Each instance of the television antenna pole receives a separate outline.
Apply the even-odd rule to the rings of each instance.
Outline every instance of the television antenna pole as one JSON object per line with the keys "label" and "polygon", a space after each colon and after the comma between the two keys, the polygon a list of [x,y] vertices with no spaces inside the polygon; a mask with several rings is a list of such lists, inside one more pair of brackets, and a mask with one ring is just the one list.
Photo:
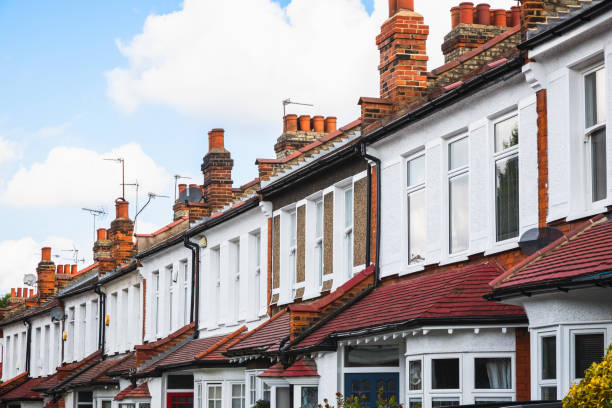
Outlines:
{"label": "television antenna pole", "polygon": [[122,184],[121,182],[122,188],[122,197],[121,197],[125,202],[125,165],[125,160],[122,158],[109,158],[111,159],[106,158],[108,159],[102,159],[106,161],[111,161],[118,162],[121,164],[122,168]]}
{"label": "television antenna pole", "polygon": [[169,196],[157,194],[155,193],[149,192],[148,195],[149,198],[148,199],[144,206],[136,213],[134,220],[135,225],[136,225],[136,221],[138,216],[148,205],[153,199],[158,198],[170,198]]}
{"label": "television antenna pole", "polygon": [[94,243],[96,240],[96,218],[105,216],[107,213],[102,209],[101,209],[82,208],[83,211],[86,211],[90,213],[93,217],[93,229]]}
{"label": "television antenna pole", "polygon": [[295,105],[308,106],[312,107],[314,106],[313,104],[303,103],[291,101],[291,99],[289,98],[282,101],[283,107],[283,117],[287,116],[286,115],[286,106],[289,105]]}
{"label": "television antenna pole", "polygon": [[191,177],[178,175],[179,174],[175,174],[174,177],[174,200],[176,203],[177,197],[177,192],[178,180],[183,179],[191,179]]}
{"label": "television antenna pole", "polygon": [[[136,193],[135,206],[135,211],[138,212],[139,189],[140,184],[139,183],[136,179],[134,183],[125,183],[124,186],[136,187],[135,188]],[[136,217],[134,220],[134,230],[136,234]]]}

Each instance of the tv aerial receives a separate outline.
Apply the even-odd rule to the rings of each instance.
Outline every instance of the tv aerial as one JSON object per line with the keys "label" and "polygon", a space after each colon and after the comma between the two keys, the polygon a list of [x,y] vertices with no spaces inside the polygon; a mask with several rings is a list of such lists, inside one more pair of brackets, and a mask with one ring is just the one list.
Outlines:
{"label": "tv aerial", "polygon": [[191,179],[191,177],[178,175],[179,174],[175,174],[174,177],[174,200],[176,203],[177,197],[177,191],[178,181],[181,179]]}
{"label": "tv aerial", "polygon": [[313,104],[303,103],[291,101],[291,100],[292,99],[288,98],[282,101],[283,107],[283,117],[287,116],[286,115],[286,106],[289,105],[297,105],[313,107],[314,106]]}
{"label": "tv aerial", "polygon": [[169,196],[165,195],[158,194],[150,192],[148,194],[148,199],[144,206],[138,211],[137,212],[134,218],[134,223],[136,227],[136,221],[138,216],[149,204],[153,199],[158,198],[170,198]]}
{"label": "tv aerial", "polygon": [[94,243],[96,239],[96,218],[98,217],[102,218],[107,215],[106,211],[102,208],[98,209],[84,208],[81,210],[86,211],[90,213],[93,217],[93,229]]}
{"label": "tv aerial", "polygon": [[121,197],[125,202],[125,185],[126,187],[125,180],[125,159],[121,158],[106,158],[102,160],[108,161],[112,161],[120,163],[122,168],[122,184],[121,182],[122,188],[122,197]]}
{"label": "tv aerial", "polygon": [[23,281],[25,285],[33,287],[35,286],[37,282],[37,278],[36,275],[32,274],[25,274],[24,277]]}

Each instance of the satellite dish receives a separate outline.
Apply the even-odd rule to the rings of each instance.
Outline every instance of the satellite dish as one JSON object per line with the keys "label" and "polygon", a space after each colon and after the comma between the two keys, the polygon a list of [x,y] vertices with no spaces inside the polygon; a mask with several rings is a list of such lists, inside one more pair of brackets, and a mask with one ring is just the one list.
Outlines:
{"label": "satellite dish", "polygon": [[544,227],[540,228],[534,228],[527,231],[522,235],[519,241],[519,246],[522,252],[526,255],[531,255],[555,241],[563,236],[563,233],[558,229],[551,227]]}
{"label": "satellite dish", "polygon": [[199,203],[201,200],[203,196],[202,195],[202,191],[200,187],[189,187],[189,189],[187,189],[188,193],[188,201],[190,202]]}
{"label": "satellite dish", "polygon": [[60,307],[54,307],[50,312],[52,322],[53,321],[60,321],[64,320],[65,316],[62,308]]}
{"label": "satellite dish", "polygon": [[26,274],[23,281],[25,285],[34,287],[33,286],[37,283],[37,279],[36,275],[32,274]]}
{"label": "satellite dish", "polygon": [[186,189],[182,191],[181,191],[179,195],[178,200],[180,202],[185,202],[185,201],[187,198],[188,194],[188,190]]}

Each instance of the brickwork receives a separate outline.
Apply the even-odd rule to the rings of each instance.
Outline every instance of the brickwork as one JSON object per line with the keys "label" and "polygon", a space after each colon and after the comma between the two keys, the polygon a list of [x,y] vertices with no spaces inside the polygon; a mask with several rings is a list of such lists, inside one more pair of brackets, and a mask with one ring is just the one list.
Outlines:
{"label": "brickwork", "polygon": [[129,260],[135,256],[136,252],[133,241],[133,235],[134,225],[132,220],[128,218],[127,208],[130,204],[126,201],[120,199],[116,201],[116,218],[111,223],[109,231],[109,238],[112,244],[111,251],[111,256],[116,265],[119,265]]}
{"label": "brickwork", "polygon": [[516,401],[527,401],[531,399],[531,390],[530,388],[531,382],[530,373],[531,375],[530,360],[530,332],[525,328],[515,328],[516,346]]}
{"label": "brickwork", "polygon": [[194,323],[192,323],[171,334],[165,338],[152,343],[135,346],[136,358],[136,366],[138,367],[147,361],[164,352],[170,349],[182,341],[194,334]]}
{"label": "brickwork", "polygon": [[424,24],[424,19],[420,14],[404,9],[398,11],[381,26],[381,33],[377,36],[376,41],[380,54],[380,97],[391,101],[394,112],[410,102],[423,96],[427,88],[427,65],[428,57],[426,51],[426,41],[429,34],[429,26]]}
{"label": "brickwork", "polygon": [[523,25],[526,30],[535,30],[555,20],[561,16],[568,13],[573,9],[581,7],[584,3],[588,3],[592,0],[521,0],[521,18],[523,22]]}
{"label": "brickwork", "polygon": [[538,175],[538,212],[539,226],[544,227],[548,224],[546,222],[548,211],[548,147],[547,106],[547,93],[545,88],[537,92],[537,125],[538,129],[537,136]]}
{"label": "brickwork", "polygon": [[367,178],[363,178],[355,182],[354,187],[354,233],[353,266],[365,265],[365,261],[367,225]]}
{"label": "brickwork", "polygon": [[233,201],[232,180],[232,175],[233,161],[230,154],[224,147],[224,129],[213,129],[209,134],[209,152],[205,155],[201,168],[204,178],[204,182],[203,186],[205,201],[207,203],[211,213],[216,211]]}
{"label": "brickwork", "polygon": [[55,265],[51,259],[51,248],[43,248],[42,254],[42,258],[38,265],[36,270],[37,274],[37,288],[40,299],[44,300],[52,298],[56,294],[55,279],[55,275],[56,269]]}
{"label": "brickwork", "polygon": [[393,105],[390,99],[372,98],[363,97],[358,101],[361,108],[361,115],[362,123],[364,128],[373,123],[392,113],[393,109]]}
{"label": "brickwork", "polygon": [[505,26],[497,26],[477,24],[460,24],[449,33],[445,37],[441,48],[445,58],[445,63],[452,62],[462,55],[484,44],[490,40],[508,30],[509,28]]}

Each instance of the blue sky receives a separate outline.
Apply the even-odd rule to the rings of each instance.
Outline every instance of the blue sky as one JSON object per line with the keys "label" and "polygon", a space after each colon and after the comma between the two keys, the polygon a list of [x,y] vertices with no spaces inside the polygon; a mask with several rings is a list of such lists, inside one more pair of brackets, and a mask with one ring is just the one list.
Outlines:
{"label": "blue sky", "polygon": [[[89,261],[91,254],[92,219],[81,207],[103,207],[112,214],[114,199],[120,195],[118,167],[100,167],[101,159],[116,151],[135,154],[126,176],[129,183],[139,176],[141,204],[147,190],[172,195],[172,174],[193,175],[193,183],[202,183],[199,167],[207,148],[207,131],[215,127],[226,127],[226,145],[235,159],[234,183],[239,185],[256,177],[255,157],[274,157],[273,144],[281,129],[281,98],[305,99],[316,104],[319,113],[339,116],[340,123],[354,119],[358,111],[356,104],[358,96],[377,96],[377,54],[374,39],[386,11],[386,0],[368,0],[320,0],[285,0],[278,0],[282,10],[265,0],[240,0],[258,6],[252,10],[263,23],[252,22],[235,41],[249,43],[239,55],[214,47],[221,40],[205,28],[237,12],[212,1],[141,0],[47,1],[0,0],[0,167],[0,257],[13,256],[0,267],[0,291],[10,288],[35,264],[40,244],[52,243],[58,255],[75,244]],[[171,200],[157,199],[142,215],[142,228],[153,228],[171,221]],[[428,1],[417,0],[428,22],[440,38],[448,29],[450,16]],[[239,69],[225,75],[225,63],[249,53],[243,72]],[[303,62],[296,50],[311,45],[316,48]],[[214,81],[200,84],[198,77],[214,76]],[[285,77],[279,78],[271,72],[280,67]],[[134,192],[128,188],[127,199],[134,203]],[[441,0],[448,8],[459,1]],[[151,75],[160,75],[151,83],[144,80]],[[185,61],[177,73],[175,61]],[[494,0],[509,7],[515,2]],[[194,14],[204,22],[193,24]],[[272,112],[264,118],[258,111]],[[226,88],[217,89],[216,82]]]}

